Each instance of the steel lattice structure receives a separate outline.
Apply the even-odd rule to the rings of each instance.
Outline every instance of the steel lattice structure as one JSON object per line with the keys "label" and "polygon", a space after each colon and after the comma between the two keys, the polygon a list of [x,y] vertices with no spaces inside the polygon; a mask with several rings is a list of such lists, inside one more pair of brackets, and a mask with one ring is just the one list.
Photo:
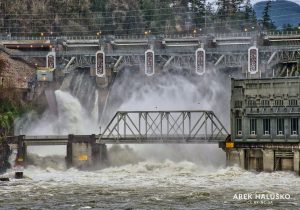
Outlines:
{"label": "steel lattice structure", "polygon": [[225,140],[228,135],[228,133],[226,129],[212,111],[118,111],[108,125],[99,137],[96,143],[177,143],[216,143]]}

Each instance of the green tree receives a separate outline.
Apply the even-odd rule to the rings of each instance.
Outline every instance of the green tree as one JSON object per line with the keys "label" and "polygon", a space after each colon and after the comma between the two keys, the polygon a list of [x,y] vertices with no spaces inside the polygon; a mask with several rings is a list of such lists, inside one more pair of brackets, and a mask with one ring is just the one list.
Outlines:
{"label": "green tree", "polygon": [[106,5],[108,0],[91,0],[91,6],[90,8],[92,12],[105,12],[105,5]]}
{"label": "green tree", "polygon": [[241,16],[244,21],[244,25],[243,23],[245,29],[251,30],[255,29],[255,28],[257,24],[256,14],[254,10],[250,1],[251,0],[246,0],[245,4],[245,8],[243,14]]}
{"label": "green tree", "polygon": [[13,129],[13,125],[15,117],[17,117],[19,113],[14,105],[8,100],[0,99],[0,136],[7,136],[8,134],[12,134]]}
{"label": "green tree", "polygon": [[206,6],[205,4],[206,0],[192,0],[190,1],[191,5],[191,9],[195,17],[195,23],[197,27],[201,27],[204,28],[206,12]]}
{"label": "green tree", "polygon": [[222,16],[225,19],[229,18],[233,16],[239,11],[240,7],[243,2],[243,0],[217,0],[216,5],[217,3],[218,8],[217,9],[218,14]]}
{"label": "green tree", "polygon": [[268,0],[265,6],[263,11],[263,15],[262,20],[263,28],[267,30],[274,29],[276,28],[274,24],[271,19],[269,12],[270,12],[271,4],[271,0]]}
{"label": "green tree", "polygon": [[251,21],[256,20],[256,17],[255,12],[250,1],[251,0],[246,0],[245,5],[245,10],[244,14],[245,14],[244,16],[246,20],[250,20]]}
{"label": "green tree", "polygon": [[284,31],[292,31],[296,30],[296,27],[294,27],[290,24],[289,23],[287,24],[283,24],[282,29]]}
{"label": "green tree", "polygon": [[152,0],[140,0],[139,3],[141,11],[142,11],[143,19],[145,23],[145,28],[146,30],[151,28],[152,22],[153,22],[155,18],[154,14],[156,13],[155,10],[155,5]]}
{"label": "green tree", "polygon": [[235,29],[240,28],[241,25],[243,25],[243,21],[239,20],[242,19],[241,14],[241,5],[243,2],[243,0],[217,0],[217,7],[218,5],[217,12],[217,24],[215,24],[216,28],[220,31],[232,31],[232,29]]}
{"label": "green tree", "polygon": [[105,8],[106,9],[105,24],[105,31],[106,31],[111,34],[121,35],[130,34],[134,34],[139,33],[140,35],[143,31],[143,27],[142,16],[139,6],[139,2],[134,0],[116,0],[114,1],[108,1]]}

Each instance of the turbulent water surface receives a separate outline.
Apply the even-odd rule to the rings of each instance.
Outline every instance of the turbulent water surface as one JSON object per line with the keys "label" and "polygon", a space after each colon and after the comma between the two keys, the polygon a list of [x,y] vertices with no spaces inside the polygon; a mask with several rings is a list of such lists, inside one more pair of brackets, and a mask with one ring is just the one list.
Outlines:
{"label": "turbulent water surface", "polygon": [[[255,209],[300,209],[300,179],[292,173],[285,172],[267,173],[254,173],[245,171],[236,167],[222,168],[208,168],[187,161],[175,162],[167,160],[164,161],[146,161],[133,164],[94,171],[79,171],[75,169],[57,170],[51,168],[43,169],[31,166],[24,170],[27,179],[19,180],[13,179],[9,182],[0,182],[0,209],[85,209],[89,208],[100,209],[124,209],[128,208],[139,209],[236,209],[244,208]],[[255,200],[234,200],[234,193],[257,193],[270,194],[274,193],[289,194],[291,199],[283,200],[265,200],[259,204],[254,204]]]}

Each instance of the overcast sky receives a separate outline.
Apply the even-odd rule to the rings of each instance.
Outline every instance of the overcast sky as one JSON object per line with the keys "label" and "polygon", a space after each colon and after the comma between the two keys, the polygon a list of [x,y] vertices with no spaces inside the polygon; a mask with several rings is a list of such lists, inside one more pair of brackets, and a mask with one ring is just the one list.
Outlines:
{"label": "overcast sky", "polygon": [[[259,2],[264,0],[251,0],[251,3],[254,4],[258,2]],[[300,0],[290,0],[288,1],[294,2],[300,5]],[[217,1],[215,0],[206,0],[213,3]]]}
{"label": "overcast sky", "polygon": [[[294,2],[300,5],[300,0],[290,0],[288,1]],[[254,4],[260,1],[263,1],[261,0],[251,0],[252,4]]]}

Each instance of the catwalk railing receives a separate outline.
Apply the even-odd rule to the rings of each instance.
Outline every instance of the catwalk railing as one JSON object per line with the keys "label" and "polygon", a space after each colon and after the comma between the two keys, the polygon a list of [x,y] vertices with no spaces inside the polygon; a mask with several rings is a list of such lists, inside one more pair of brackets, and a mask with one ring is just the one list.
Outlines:
{"label": "catwalk railing", "polygon": [[228,38],[233,37],[231,38],[242,37],[254,37],[258,35],[277,36],[291,36],[300,35],[300,31],[296,31],[278,31],[260,32],[256,31],[250,32],[225,33],[211,33],[207,35],[200,33],[195,34],[191,33],[183,34],[174,34],[146,35],[141,34],[139,35],[103,35],[95,36],[97,35],[91,36],[66,36],[62,35],[56,36],[55,35],[49,36],[16,36],[4,35],[0,35],[0,40],[53,40],[57,39],[74,40],[97,40],[106,37],[111,37],[115,39],[128,39],[132,40],[150,38],[150,37],[169,38],[173,39],[178,38],[197,38],[209,36],[217,38]]}

